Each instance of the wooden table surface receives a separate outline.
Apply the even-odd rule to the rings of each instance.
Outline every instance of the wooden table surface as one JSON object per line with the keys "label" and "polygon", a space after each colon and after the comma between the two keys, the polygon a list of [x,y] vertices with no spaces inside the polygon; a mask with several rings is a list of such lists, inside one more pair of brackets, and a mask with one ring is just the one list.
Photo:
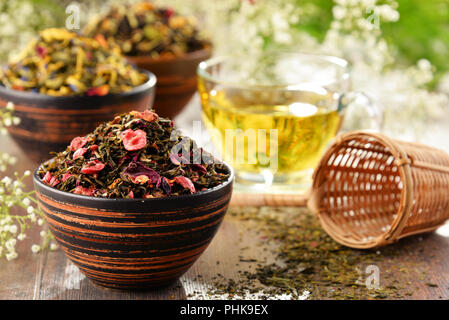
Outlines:
{"label": "wooden table surface", "polygon": [[[232,215],[227,215],[211,244],[200,258],[178,282],[167,288],[145,291],[122,291],[103,288],[93,284],[66,258],[62,250],[46,251],[36,254],[30,251],[31,244],[39,242],[39,227],[32,228],[27,239],[19,242],[16,247],[19,257],[13,261],[0,260],[0,299],[68,299],[72,300],[85,299],[195,299],[210,298],[206,293],[208,288],[214,283],[214,277],[219,274],[226,278],[238,280],[243,270],[254,268],[256,263],[249,262],[242,264],[237,263],[243,257],[273,259],[268,252],[255,245],[257,237],[246,225],[236,220]],[[449,223],[430,235],[412,237],[401,242],[402,249],[394,261],[416,261],[416,267],[426,275],[425,280],[413,279],[410,283],[411,299],[449,299]],[[18,158],[18,162],[13,169],[18,171],[33,170],[38,165],[27,158],[25,151],[20,149],[9,136],[0,136],[0,151],[6,151]],[[395,272],[386,267],[381,266],[382,272]],[[188,122],[191,111],[180,122]],[[25,182],[31,187],[31,178]],[[393,261],[384,261],[386,266]],[[239,248],[250,248],[245,250],[239,250]],[[12,174],[11,170],[5,174]]]}

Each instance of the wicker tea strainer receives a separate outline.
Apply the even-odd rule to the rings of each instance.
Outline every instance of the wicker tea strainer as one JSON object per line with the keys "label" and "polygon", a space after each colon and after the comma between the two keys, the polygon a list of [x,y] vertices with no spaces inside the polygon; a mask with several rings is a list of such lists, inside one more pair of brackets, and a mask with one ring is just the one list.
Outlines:
{"label": "wicker tea strainer", "polygon": [[372,248],[388,244],[410,235],[431,231],[442,225],[449,216],[449,155],[440,150],[423,145],[395,140],[379,134],[356,131],[338,136],[321,160],[314,174],[314,181],[309,200],[309,206],[318,216],[325,231],[339,243],[354,248]]}

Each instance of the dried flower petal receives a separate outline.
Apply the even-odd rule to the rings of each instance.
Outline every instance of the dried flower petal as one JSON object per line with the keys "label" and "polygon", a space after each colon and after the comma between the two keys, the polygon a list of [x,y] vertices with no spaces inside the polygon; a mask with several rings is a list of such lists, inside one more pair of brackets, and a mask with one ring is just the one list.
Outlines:
{"label": "dried flower petal", "polygon": [[55,177],[51,174],[48,170],[43,179],[43,181],[44,183],[52,187],[56,186],[60,181]]}
{"label": "dried flower petal", "polygon": [[188,190],[192,193],[194,193],[196,192],[195,187],[193,183],[189,178],[182,176],[176,176],[174,179],[174,181],[182,186],[186,189],[190,189]]}
{"label": "dried flower petal", "polygon": [[146,132],[142,130],[137,130],[127,129],[127,130],[121,133],[121,139],[123,140],[123,144],[126,150],[131,151],[133,151],[141,149],[145,147],[147,143],[147,141]]}
{"label": "dried flower petal", "polygon": [[108,94],[109,92],[109,86],[107,85],[102,85],[102,86],[91,88],[86,91],[86,94],[89,96],[103,96]]}
{"label": "dried flower petal", "polygon": [[70,150],[75,151],[79,149],[80,148],[85,146],[87,142],[87,138],[85,137],[75,137],[71,142],[70,146]]}
{"label": "dried flower petal", "polygon": [[78,149],[74,152],[73,156],[73,160],[74,160],[78,158],[83,156],[88,150],[88,149],[83,147]]}
{"label": "dried flower petal", "polygon": [[98,160],[91,160],[93,161],[89,161],[81,170],[82,173],[87,174],[94,174],[99,172],[104,169],[105,165],[106,164],[104,164]]}
{"label": "dried flower petal", "polygon": [[159,116],[155,113],[149,110],[145,110],[144,112],[132,111],[129,113],[136,117],[144,120],[150,122],[158,121],[159,120]]}
{"label": "dried flower petal", "polygon": [[88,188],[83,187],[81,186],[77,186],[73,191],[73,193],[83,195],[89,196],[93,196],[95,193],[96,189],[92,186]]}
{"label": "dried flower petal", "polygon": [[139,177],[140,181],[144,181],[143,180],[142,176],[146,176],[148,179],[147,181],[153,184],[157,184],[161,179],[161,176],[154,170],[145,166],[139,162],[131,162],[125,170],[124,169],[123,175],[129,177],[134,183]]}

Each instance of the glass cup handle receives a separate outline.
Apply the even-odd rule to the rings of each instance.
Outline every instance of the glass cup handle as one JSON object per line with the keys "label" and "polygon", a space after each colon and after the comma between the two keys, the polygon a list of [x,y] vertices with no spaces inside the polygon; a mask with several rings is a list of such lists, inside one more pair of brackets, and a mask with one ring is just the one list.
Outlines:
{"label": "glass cup handle", "polygon": [[373,98],[362,92],[349,92],[341,95],[338,101],[338,106],[337,110],[342,117],[342,124],[340,128],[340,132],[344,132],[356,130],[370,130],[379,132],[382,130],[383,122],[383,111],[379,103],[375,102]]}

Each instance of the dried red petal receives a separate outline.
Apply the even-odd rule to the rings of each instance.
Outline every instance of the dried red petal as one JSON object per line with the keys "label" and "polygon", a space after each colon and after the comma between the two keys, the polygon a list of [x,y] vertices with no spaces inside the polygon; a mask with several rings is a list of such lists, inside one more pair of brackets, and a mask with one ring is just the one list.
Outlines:
{"label": "dried red petal", "polygon": [[140,119],[142,119],[149,122],[157,121],[159,120],[159,116],[155,113],[150,111],[151,110],[146,110],[142,112],[135,111],[131,111],[130,114]]}
{"label": "dried red petal", "polygon": [[83,186],[78,186],[74,189],[73,193],[83,195],[89,196],[93,196],[95,193],[96,189],[92,186],[88,188],[82,187]]}
{"label": "dried red petal", "polygon": [[176,165],[180,165],[181,163],[186,164],[190,164],[190,161],[183,156],[182,155],[178,155],[174,153],[171,153],[169,157],[172,163]]}
{"label": "dried red petal", "polygon": [[156,184],[160,183],[161,176],[154,170],[145,166],[139,162],[131,162],[128,166],[123,172],[123,175],[128,176],[134,184],[135,182],[139,183],[143,181],[144,177],[148,178],[149,179],[145,181],[145,183],[149,181],[152,184]]}
{"label": "dried red petal", "polygon": [[129,198],[133,199],[134,198],[134,194],[133,191],[130,191],[128,195]]}
{"label": "dried red petal", "polygon": [[126,150],[131,151],[139,150],[145,147],[147,143],[147,139],[146,132],[142,130],[136,130],[128,129],[120,134],[125,148]]}
{"label": "dried red petal", "polygon": [[174,181],[190,191],[191,193],[195,193],[196,192],[195,187],[193,183],[189,178],[182,176],[176,176],[174,179]]}
{"label": "dried red petal", "polygon": [[70,150],[75,151],[82,147],[84,147],[84,144],[85,146],[87,142],[87,138],[85,137],[75,137],[71,142],[70,146]]}
{"label": "dried red petal", "polygon": [[86,94],[89,96],[103,96],[108,94],[109,92],[109,86],[105,84],[100,86],[91,88],[86,91]]}
{"label": "dried red petal", "polygon": [[83,156],[88,150],[88,149],[83,147],[78,149],[74,152],[73,156],[73,160],[74,160],[78,158]]}
{"label": "dried red petal", "polygon": [[104,169],[105,165],[106,164],[104,164],[98,160],[91,160],[93,161],[89,161],[81,170],[82,173],[87,174],[94,174],[99,172]]}
{"label": "dried red petal", "polygon": [[164,11],[164,16],[168,19],[170,19],[175,13],[174,9],[170,8],[166,8]]}
{"label": "dried red petal", "polygon": [[44,47],[37,45],[35,47],[36,54],[41,58],[45,57],[48,53],[48,49]]}
{"label": "dried red petal", "polygon": [[95,145],[91,145],[89,148],[90,151],[94,151],[98,150],[98,145],[94,144]]}
{"label": "dried red petal", "polygon": [[64,182],[68,180],[72,175],[73,177],[73,175],[69,173],[64,173],[66,174],[63,174],[62,178],[62,182]]}
{"label": "dried red petal", "polygon": [[207,173],[207,170],[203,165],[199,164],[191,164],[191,168],[194,172],[195,171],[205,174]]}
{"label": "dried red petal", "polygon": [[47,172],[44,177],[43,180],[44,183],[52,187],[56,186],[60,181],[55,177],[48,171]]}

